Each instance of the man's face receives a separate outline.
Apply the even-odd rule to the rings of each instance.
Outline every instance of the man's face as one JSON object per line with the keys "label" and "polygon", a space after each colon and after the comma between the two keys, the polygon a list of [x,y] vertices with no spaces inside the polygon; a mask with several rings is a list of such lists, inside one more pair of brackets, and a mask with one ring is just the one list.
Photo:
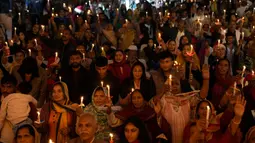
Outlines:
{"label": "man's face", "polygon": [[170,58],[164,58],[166,59],[161,59],[160,62],[160,68],[165,72],[170,71],[172,67],[173,63],[172,59]]}
{"label": "man's face", "polygon": [[72,55],[70,58],[70,65],[74,68],[78,68],[80,66],[81,62],[82,59],[80,55]]}
{"label": "man's face", "polygon": [[32,29],[34,34],[38,33],[39,31],[39,26],[40,25],[36,24],[32,27],[34,28]]}
{"label": "man's face", "polygon": [[129,50],[128,55],[128,61],[132,62],[136,61],[137,55],[137,51],[133,50]]}
{"label": "man's face", "polygon": [[1,91],[3,96],[5,97],[9,95],[10,94],[14,93],[15,91],[15,86],[14,85],[10,83],[5,83],[7,84],[2,84],[1,87]]}
{"label": "man's face", "polygon": [[81,118],[80,116],[79,122],[77,124],[77,133],[80,137],[82,141],[87,141],[94,138],[96,132],[98,128],[96,121],[92,118],[94,117],[88,116],[82,116]]}
{"label": "man's face", "polygon": [[64,30],[62,38],[63,41],[68,41],[71,37],[70,32],[68,30]]}
{"label": "man's face", "polygon": [[100,76],[100,77],[104,77],[106,75],[108,67],[108,65],[106,66],[100,67],[96,66],[96,70]]}

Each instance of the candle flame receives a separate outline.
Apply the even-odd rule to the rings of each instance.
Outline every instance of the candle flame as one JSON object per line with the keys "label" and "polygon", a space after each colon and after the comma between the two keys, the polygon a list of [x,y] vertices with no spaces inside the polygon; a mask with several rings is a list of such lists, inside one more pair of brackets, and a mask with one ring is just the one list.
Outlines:
{"label": "candle flame", "polygon": [[108,135],[112,138],[113,138],[113,134],[111,133]]}

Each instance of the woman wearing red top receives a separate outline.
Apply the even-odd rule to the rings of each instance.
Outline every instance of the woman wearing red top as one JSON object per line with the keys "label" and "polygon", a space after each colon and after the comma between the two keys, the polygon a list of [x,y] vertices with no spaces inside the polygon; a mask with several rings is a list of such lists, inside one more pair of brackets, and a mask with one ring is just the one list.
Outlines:
{"label": "woman wearing red top", "polygon": [[[237,95],[235,100],[234,109],[233,107],[234,113],[234,118],[228,110],[225,111],[224,114],[220,114],[216,116],[215,113],[213,105],[208,101],[204,100],[198,103],[196,110],[196,120],[192,123],[186,126],[185,130],[184,131],[183,139],[184,143],[195,143],[199,142],[214,143],[239,143],[241,140],[241,136],[240,138],[238,130],[245,108],[246,102],[244,98],[239,95]],[[232,121],[230,118],[228,117],[232,117]],[[208,106],[209,108],[209,113],[208,110]]]}
{"label": "woman wearing red top", "polygon": [[124,80],[130,76],[130,73],[131,69],[129,65],[129,64],[126,63],[126,57],[123,51],[121,50],[116,50],[114,56],[114,60],[112,64],[110,64],[109,69],[109,70],[113,75],[119,79],[120,83],[124,82],[122,81]]}

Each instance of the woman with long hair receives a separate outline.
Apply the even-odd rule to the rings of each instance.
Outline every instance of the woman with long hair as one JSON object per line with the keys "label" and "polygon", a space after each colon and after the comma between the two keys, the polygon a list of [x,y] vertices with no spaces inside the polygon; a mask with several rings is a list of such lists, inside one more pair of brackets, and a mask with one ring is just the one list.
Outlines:
{"label": "woman with long hair", "polygon": [[133,89],[139,89],[143,95],[145,100],[148,101],[156,94],[156,90],[155,85],[152,79],[147,79],[146,76],[145,69],[144,65],[140,62],[136,62],[132,67],[131,69],[130,78],[126,79],[123,83],[121,87],[120,98],[121,96],[120,103],[122,105],[128,105],[126,104],[130,103],[130,93],[132,90]]}
{"label": "woman with long hair", "polygon": [[120,137],[120,142],[123,143],[152,143],[151,140],[151,138],[147,129],[142,120],[135,116],[128,118],[123,125],[123,129],[121,130]]}

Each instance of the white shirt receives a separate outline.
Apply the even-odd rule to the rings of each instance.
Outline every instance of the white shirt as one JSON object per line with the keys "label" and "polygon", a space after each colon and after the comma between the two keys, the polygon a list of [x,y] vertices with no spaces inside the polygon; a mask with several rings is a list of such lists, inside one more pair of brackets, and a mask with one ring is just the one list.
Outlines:
{"label": "white shirt", "polygon": [[18,93],[14,93],[9,95],[3,99],[0,111],[0,129],[2,129],[3,125],[5,119],[9,120],[13,125],[17,124],[27,119],[29,115],[30,110],[29,102],[33,103],[36,107],[37,104],[37,100],[35,99],[30,95]]}
{"label": "white shirt", "polygon": [[180,38],[185,35],[184,31],[182,31],[182,32],[178,30],[178,32],[175,40],[176,42],[176,46],[179,47]]}

